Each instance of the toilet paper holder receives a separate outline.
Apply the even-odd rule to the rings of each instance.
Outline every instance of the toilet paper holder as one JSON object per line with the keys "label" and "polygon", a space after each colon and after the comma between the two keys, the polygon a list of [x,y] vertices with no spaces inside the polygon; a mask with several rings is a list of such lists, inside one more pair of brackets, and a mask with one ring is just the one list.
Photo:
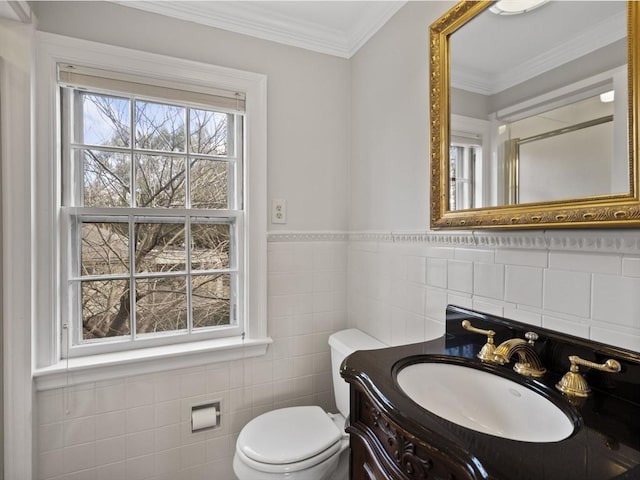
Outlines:
{"label": "toilet paper holder", "polygon": [[191,431],[194,433],[219,427],[221,414],[220,409],[220,400],[198,405],[193,405],[191,409]]}

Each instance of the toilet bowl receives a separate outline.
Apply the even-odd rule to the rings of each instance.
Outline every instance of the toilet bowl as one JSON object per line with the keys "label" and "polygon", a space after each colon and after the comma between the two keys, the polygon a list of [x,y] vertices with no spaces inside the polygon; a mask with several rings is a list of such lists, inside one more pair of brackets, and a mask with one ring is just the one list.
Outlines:
{"label": "toilet bowl", "polygon": [[338,332],[330,336],[329,341],[331,348],[332,370],[336,403],[340,412],[335,414],[328,413],[318,406],[291,407],[269,411],[253,419],[243,428],[238,437],[233,463],[234,472],[239,480],[344,480],[348,480],[349,441],[345,429],[348,416],[349,398],[349,385],[340,377],[339,368],[344,358],[356,350],[383,348],[385,345],[356,329],[351,329]]}
{"label": "toilet bowl", "polygon": [[234,462],[234,470],[239,479],[265,480],[279,478],[302,480],[323,480],[331,478],[331,474],[335,471],[341,455],[348,447],[348,438],[344,432],[344,418],[341,414],[330,415],[317,406],[305,406],[273,410],[257,417],[245,426],[238,437]]}

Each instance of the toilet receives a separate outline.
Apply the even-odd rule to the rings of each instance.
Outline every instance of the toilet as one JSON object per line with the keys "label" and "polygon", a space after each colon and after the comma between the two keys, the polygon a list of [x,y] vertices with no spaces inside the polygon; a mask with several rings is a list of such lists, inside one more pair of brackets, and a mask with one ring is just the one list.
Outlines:
{"label": "toilet", "polygon": [[278,479],[297,480],[347,480],[349,468],[349,439],[345,429],[349,413],[349,384],[342,379],[339,372],[342,360],[355,351],[383,348],[387,346],[357,329],[346,329],[333,334],[328,338],[331,349],[332,373],[336,404],[340,413],[328,413],[318,406],[305,406],[284,408],[271,411],[254,418],[243,428],[238,437],[233,463],[233,468],[238,480],[274,480]]}

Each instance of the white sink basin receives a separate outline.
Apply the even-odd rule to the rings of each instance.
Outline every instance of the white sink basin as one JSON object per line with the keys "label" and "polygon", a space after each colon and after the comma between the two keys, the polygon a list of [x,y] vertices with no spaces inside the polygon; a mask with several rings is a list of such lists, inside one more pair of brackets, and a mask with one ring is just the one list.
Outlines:
{"label": "white sink basin", "polygon": [[500,376],[476,369],[453,364],[441,363],[416,363],[403,368],[397,375],[397,382],[405,394],[420,406],[433,413],[454,423],[473,430],[508,439],[530,442],[554,442],[567,438],[574,430],[574,423],[565,413],[550,401],[532,390]]}

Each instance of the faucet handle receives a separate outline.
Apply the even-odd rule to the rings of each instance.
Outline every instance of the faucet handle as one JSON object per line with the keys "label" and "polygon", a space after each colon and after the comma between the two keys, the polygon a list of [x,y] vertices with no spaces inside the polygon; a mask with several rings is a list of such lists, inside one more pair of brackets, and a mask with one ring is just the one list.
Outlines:
{"label": "faucet handle", "polygon": [[597,364],[593,362],[585,360],[575,354],[568,357],[571,364],[570,369],[556,385],[557,389],[569,396],[580,397],[587,397],[591,391],[584,377],[580,374],[578,364],[590,368],[611,373],[617,373],[621,371],[621,365],[617,360],[609,359],[604,364]]}
{"label": "faucet handle", "polygon": [[534,345],[535,341],[537,341],[539,337],[537,333],[530,331],[525,333],[525,337],[528,341],[529,344]]}
{"label": "faucet handle", "polygon": [[478,333],[487,336],[487,341],[480,351],[477,355],[478,358],[483,361],[494,363],[494,353],[496,348],[494,342],[495,331],[491,330],[485,330],[477,328],[472,326],[469,320],[462,321],[462,326],[464,329],[474,333]]}
{"label": "faucet handle", "polygon": [[491,330],[485,330],[477,328],[472,326],[469,320],[463,320],[462,323],[462,327],[468,331],[485,335],[489,336],[488,341],[490,338],[493,342],[493,336],[495,336],[495,331]]}
{"label": "faucet handle", "polygon": [[573,355],[568,357],[571,363],[571,369],[575,368],[577,372],[578,368],[577,365],[580,365],[598,370],[607,372],[612,373],[617,373],[621,371],[621,364],[617,360],[613,359],[608,359],[604,364],[599,364],[589,361],[585,360],[578,356]]}

